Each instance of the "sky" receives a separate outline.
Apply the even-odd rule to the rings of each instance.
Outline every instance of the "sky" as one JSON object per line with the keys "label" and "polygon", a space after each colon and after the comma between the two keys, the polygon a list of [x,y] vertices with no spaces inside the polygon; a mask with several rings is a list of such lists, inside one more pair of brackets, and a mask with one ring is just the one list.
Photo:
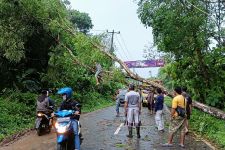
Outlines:
{"label": "sky", "polygon": [[[99,34],[107,30],[110,31],[114,30],[116,32],[120,31],[120,34],[115,34],[114,39],[114,43],[116,46],[116,56],[124,61],[139,60],[145,60],[143,51],[146,45],[153,43],[153,39],[152,32],[151,28],[146,28],[141,22],[138,18],[137,11],[138,5],[132,0],[70,0],[72,8],[81,11],[79,12],[84,12],[88,13],[92,20],[92,24],[95,25],[91,31],[92,34]],[[146,78],[150,77],[150,73],[152,76],[156,76],[158,72],[158,68],[136,68],[130,70],[134,71],[142,77]]]}

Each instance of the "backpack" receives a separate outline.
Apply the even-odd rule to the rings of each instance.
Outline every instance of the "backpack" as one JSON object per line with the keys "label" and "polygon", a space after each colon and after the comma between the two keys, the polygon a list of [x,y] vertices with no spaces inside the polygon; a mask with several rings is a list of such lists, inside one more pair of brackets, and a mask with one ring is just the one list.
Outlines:
{"label": "backpack", "polygon": [[185,104],[186,99],[185,97],[184,100],[184,105],[185,105],[184,108],[183,108],[179,106],[178,105],[176,109],[175,109],[178,114],[178,116],[185,118],[186,116],[186,102]]}

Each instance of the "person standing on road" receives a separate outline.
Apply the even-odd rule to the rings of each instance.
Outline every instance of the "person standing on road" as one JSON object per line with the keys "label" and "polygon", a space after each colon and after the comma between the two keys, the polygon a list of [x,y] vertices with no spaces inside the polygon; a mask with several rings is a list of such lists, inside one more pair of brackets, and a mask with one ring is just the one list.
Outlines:
{"label": "person standing on road", "polygon": [[163,113],[164,97],[163,93],[162,95],[162,91],[159,87],[157,90],[158,96],[156,97],[155,108],[155,112],[156,112],[155,116],[155,120],[158,130],[158,131],[163,132],[164,132],[164,126]]}
{"label": "person standing on road", "polygon": [[182,94],[182,91],[180,87],[176,87],[174,90],[174,96],[175,96],[172,101],[171,119],[170,122],[169,128],[169,132],[168,143],[161,145],[164,147],[172,147],[173,145],[172,141],[175,133],[179,130],[181,130],[180,142],[179,146],[183,148],[184,148],[184,143],[186,131],[185,128],[185,123],[186,117],[184,117],[178,116],[178,114],[176,110],[179,107],[183,109],[185,109],[185,107],[186,103],[184,97],[180,94]]}
{"label": "person standing on road", "polygon": [[141,102],[140,95],[139,93],[134,91],[135,90],[135,86],[132,84],[130,84],[129,87],[129,91],[125,96],[125,103],[124,107],[125,111],[125,115],[127,118],[127,122],[129,134],[128,133],[127,137],[131,138],[133,137],[132,132],[132,127],[135,126],[136,128],[137,134],[137,138],[140,138],[140,122],[141,106]]}
{"label": "person standing on road", "polygon": [[153,114],[154,106],[154,91],[155,90],[151,89],[147,97],[148,104],[148,108],[150,112],[150,114]]}
{"label": "person standing on road", "polygon": [[192,100],[191,96],[187,93],[187,89],[188,88],[184,87],[182,89],[182,94],[186,100],[187,105],[186,106],[186,112],[187,116],[185,124],[186,128],[186,133],[188,133],[189,126],[189,122],[188,121],[190,118],[190,116],[192,112]]}

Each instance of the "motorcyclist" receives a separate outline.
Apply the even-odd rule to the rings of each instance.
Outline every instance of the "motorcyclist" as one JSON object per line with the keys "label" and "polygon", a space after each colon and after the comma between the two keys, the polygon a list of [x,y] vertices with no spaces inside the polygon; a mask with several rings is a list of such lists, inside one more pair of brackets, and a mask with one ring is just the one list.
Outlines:
{"label": "motorcyclist", "polygon": [[54,100],[52,100],[49,96],[50,92],[51,93],[53,92],[50,90],[48,90],[48,97],[49,103],[49,107],[53,109],[55,108],[55,104]]}
{"label": "motorcyclist", "polygon": [[41,94],[37,99],[37,106],[36,111],[38,112],[42,112],[48,115],[49,116],[51,116],[52,111],[53,113],[53,107],[55,106],[52,106],[52,102],[54,101],[50,100],[51,99],[47,96],[49,95],[49,91],[47,90],[43,90],[42,89]]}
{"label": "motorcyclist", "polygon": [[80,150],[80,138],[78,134],[78,119],[79,121],[81,111],[79,107],[77,107],[79,103],[73,100],[72,98],[72,94],[73,92],[71,88],[69,87],[66,87],[59,89],[57,93],[61,95],[63,99],[63,101],[59,109],[60,110],[73,110],[75,111],[75,115],[73,116],[71,116],[71,121],[73,129],[74,135],[75,137],[74,138],[75,150]]}

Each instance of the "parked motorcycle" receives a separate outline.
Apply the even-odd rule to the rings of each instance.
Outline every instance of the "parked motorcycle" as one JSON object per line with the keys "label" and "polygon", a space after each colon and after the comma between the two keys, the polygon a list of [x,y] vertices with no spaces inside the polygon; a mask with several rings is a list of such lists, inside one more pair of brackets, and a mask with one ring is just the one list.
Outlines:
{"label": "parked motorcycle", "polygon": [[[57,111],[55,114],[55,115],[57,119],[55,125],[57,136],[57,150],[74,150],[74,136],[73,129],[70,117],[74,115],[75,111],[71,110],[63,110],[61,111]],[[80,128],[81,128],[79,121],[77,119],[78,123],[78,132],[80,139],[80,145],[82,140]]]}

